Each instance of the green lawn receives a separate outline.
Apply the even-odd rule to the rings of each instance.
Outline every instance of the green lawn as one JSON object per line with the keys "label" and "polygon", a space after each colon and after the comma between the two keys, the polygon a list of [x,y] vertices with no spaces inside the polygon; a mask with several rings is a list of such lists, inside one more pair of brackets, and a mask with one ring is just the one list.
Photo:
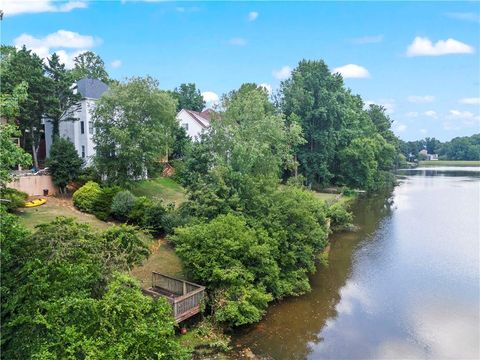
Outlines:
{"label": "green lawn", "polygon": [[471,167],[480,167],[480,161],[469,161],[447,160],[438,160],[436,161],[419,161],[419,165],[420,167],[437,166],[452,166]]}
{"label": "green lawn", "polygon": [[51,197],[47,197],[47,203],[43,205],[31,208],[20,208],[17,213],[24,224],[29,228],[33,229],[36,225],[54,220],[56,217],[61,216],[71,217],[75,218],[78,222],[90,224],[94,229],[103,230],[114,224],[113,223],[105,222],[98,219],[93,215],[81,212],[74,208],[71,199],[62,199]]}
{"label": "green lawn", "polygon": [[181,186],[170,178],[160,177],[155,179],[142,181],[135,183],[132,188],[132,193],[137,196],[145,196],[150,199],[161,200],[166,204],[173,202],[178,205],[185,201],[185,191],[182,186]]}
{"label": "green lawn", "polygon": [[313,191],[313,193],[315,197],[328,203],[332,203],[337,201],[343,195],[339,194],[329,193],[325,193],[321,192]]}
{"label": "green lawn", "polygon": [[171,246],[164,239],[158,239],[150,245],[151,254],[147,260],[140,266],[136,267],[131,271],[131,275],[138,279],[141,283],[142,287],[151,287],[151,276],[152,272],[159,272],[163,274],[179,278],[184,278],[181,261]]}

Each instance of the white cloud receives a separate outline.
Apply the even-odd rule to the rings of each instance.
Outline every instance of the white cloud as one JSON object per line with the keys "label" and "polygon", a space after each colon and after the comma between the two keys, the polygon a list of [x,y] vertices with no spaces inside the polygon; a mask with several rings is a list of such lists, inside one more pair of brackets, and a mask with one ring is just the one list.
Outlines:
{"label": "white cloud", "polygon": [[[14,45],[18,48],[24,45],[35,53],[41,58],[45,59],[50,56],[53,52],[56,52],[62,62],[69,68],[73,67],[73,59],[81,53],[84,52],[93,47],[101,42],[101,40],[88,35],[82,35],[78,33],[65,30],[59,30],[56,32],[48,35],[42,38],[37,38],[28,34],[23,34],[14,39]],[[76,49],[72,51],[68,51],[64,49]]]}
{"label": "white cloud", "polygon": [[68,12],[78,8],[86,8],[88,5],[86,1],[78,1],[58,2],[51,0],[2,0],[2,9],[6,16],[12,16],[27,13],[57,12]]}
{"label": "white cloud", "polygon": [[364,44],[379,43],[383,41],[384,40],[384,36],[382,35],[376,35],[372,36],[365,36],[357,38],[351,39],[352,43],[357,44]]}
{"label": "white cloud", "polygon": [[359,65],[353,64],[349,64],[333,69],[332,73],[340,73],[343,77],[344,78],[366,78],[370,77],[370,75],[367,69]]}
{"label": "white cloud", "polygon": [[435,101],[435,97],[430,95],[427,95],[423,96],[408,96],[407,100],[410,102],[415,103],[430,103],[434,101]]}
{"label": "white cloud", "polygon": [[410,57],[419,56],[438,56],[452,54],[469,54],[474,52],[474,48],[471,46],[454,39],[450,38],[446,40],[439,40],[434,45],[429,38],[425,37],[416,37],[412,43],[407,49],[406,55]]}
{"label": "white cloud", "polygon": [[60,62],[64,63],[67,69],[68,68],[69,69],[74,67],[74,58],[87,50],[79,50],[72,52],[68,52],[64,50],[59,50],[55,52],[59,57],[60,58]]}
{"label": "white cloud", "polygon": [[219,96],[215,93],[210,91],[206,91],[201,93],[203,98],[205,101],[206,102],[211,104],[215,104],[219,102]]}
{"label": "white cloud", "polygon": [[475,97],[471,98],[464,98],[459,100],[459,103],[471,105],[479,105],[480,103],[480,97]]}
{"label": "white cloud", "polygon": [[250,21],[254,21],[258,18],[259,14],[259,13],[255,11],[250,11],[252,12],[249,12],[248,16],[248,20]]}
{"label": "white cloud", "polygon": [[279,80],[283,80],[287,79],[290,75],[292,71],[292,69],[287,64],[280,69],[278,70],[274,70],[272,73],[275,78]]}
{"label": "white cloud", "polygon": [[438,115],[436,111],[432,110],[427,110],[429,111],[425,111],[423,114],[428,117],[434,118],[434,119],[438,118]]}
{"label": "white cloud", "polygon": [[259,85],[259,86],[265,88],[267,90],[268,94],[271,94],[272,92],[272,86],[270,84],[266,83],[262,83],[260,84]]}
{"label": "white cloud", "polygon": [[238,38],[232,38],[229,40],[229,44],[237,46],[244,46],[248,43],[247,42],[244,38],[236,37]]}
{"label": "white cloud", "polygon": [[28,48],[39,48],[43,47],[50,48],[91,48],[100,42],[100,40],[88,35],[81,35],[78,33],[65,30],[59,30],[56,32],[48,35],[42,38],[37,38],[31,35],[25,33],[14,39],[14,45],[19,46],[25,45]]}
{"label": "white cloud", "polygon": [[418,117],[419,113],[417,112],[409,112],[405,114],[406,117],[413,118]]}
{"label": "white cloud", "polygon": [[480,16],[478,13],[470,12],[452,12],[454,13],[450,13],[444,14],[448,17],[459,20],[475,22],[480,22]]}
{"label": "white cloud", "polygon": [[425,134],[429,131],[428,130],[424,128],[420,129],[420,131],[419,129],[420,133]]}
{"label": "white cloud", "polygon": [[443,123],[446,130],[457,130],[466,127],[475,127],[480,130],[480,115],[467,111],[454,110],[450,110],[446,117],[447,121]]}
{"label": "white cloud", "polygon": [[111,67],[114,68],[120,68],[122,65],[122,61],[117,59],[117,60],[112,61],[111,63]]}
{"label": "white cloud", "polygon": [[393,114],[395,110],[396,104],[396,103],[395,99],[380,99],[377,101],[369,100],[365,102],[365,106],[367,109],[369,105],[374,104],[383,106],[386,110],[386,113],[389,114]]}

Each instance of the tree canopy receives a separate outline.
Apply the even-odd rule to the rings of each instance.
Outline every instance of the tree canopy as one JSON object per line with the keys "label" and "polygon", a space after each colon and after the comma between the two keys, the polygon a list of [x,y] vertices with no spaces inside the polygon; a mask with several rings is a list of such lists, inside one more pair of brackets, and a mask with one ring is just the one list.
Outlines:
{"label": "tree canopy", "polygon": [[91,51],[87,51],[80,54],[73,59],[74,63],[74,67],[71,71],[72,77],[74,81],[77,81],[84,78],[98,79],[106,83],[110,82],[109,76],[105,68],[104,62],[100,56]]}
{"label": "tree canopy", "polygon": [[158,89],[158,82],[148,76],[147,78],[133,78],[125,83],[114,84],[97,102],[92,116],[95,128],[94,139],[96,153],[94,163],[99,172],[111,183],[125,184],[133,180],[146,177],[159,161],[166,157],[172,144],[174,130],[177,125],[175,118],[175,102],[170,95]]}
{"label": "tree canopy", "polygon": [[174,97],[177,101],[177,112],[182,109],[186,109],[196,111],[202,111],[205,107],[206,104],[200,91],[193,82],[188,84],[182,83],[179,87],[175,88],[172,93]]}
{"label": "tree canopy", "polygon": [[60,192],[65,193],[66,186],[72,181],[78,178],[81,172],[83,161],[79,156],[72,142],[66,139],[58,137],[53,143],[50,150],[50,155],[47,163],[55,185],[59,187]]}

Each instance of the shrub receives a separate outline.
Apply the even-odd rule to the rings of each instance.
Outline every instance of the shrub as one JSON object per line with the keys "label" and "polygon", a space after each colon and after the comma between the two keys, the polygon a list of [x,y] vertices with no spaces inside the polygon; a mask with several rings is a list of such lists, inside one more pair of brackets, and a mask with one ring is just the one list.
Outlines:
{"label": "shrub", "polygon": [[352,214],[348,211],[346,205],[339,203],[330,206],[327,210],[327,217],[330,218],[330,226],[333,231],[339,231],[347,229],[352,224],[353,218]]}
{"label": "shrub", "polygon": [[135,203],[135,197],[129,190],[125,190],[117,193],[113,198],[111,206],[111,214],[117,219],[121,221],[127,221],[128,215],[132,209]]}
{"label": "shrub", "polygon": [[7,211],[12,211],[20,207],[23,207],[28,197],[28,194],[17,190],[12,188],[0,188],[0,199],[2,199],[1,204],[5,207]]}
{"label": "shrub", "polygon": [[152,201],[144,196],[141,196],[136,198],[133,206],[131,210],[128,214],[128,221],[134,224],[141,225],[142,225],[144,218],[146,209],[151,206],[152,206]]}
{"label": "shrub", "polygon": [[106,242],[107,248],[111,249],[116,253],[120,253],[124,255],[128,267],[130,268],[134,265],[140,265],[144,259],[148,256],[150,252],[147,243],[140,237],[136,227],[123,224],[121,225],[112,227],[103,232],[102,237]]}
{"label": "shrub", "polygon": [[143,222],[143,226],[154,235],[161,235],[165,233],[164,223],[165,221],[165,216],[168,212],[161,202],[160,202],[146,208],[144,217]]}
{"label": "shrub", "polygon": [[94,209],[94,204],[97,199],[101,194],[102,191],[99,184],[91,181],[90,181],[76,191],[73,195],[73,202],[75,206],[80,210],[88,213],[92,213]]}
{"label": "shrub", "polygon": [[109,187],[102,188],[101,194],[97,198],[94,202],[93,207],[93,212],[96,217],[101,220],[106,221],[110,216],[111,212],[111,208],[114,196],[121,191],[121,188],[117,186]]}

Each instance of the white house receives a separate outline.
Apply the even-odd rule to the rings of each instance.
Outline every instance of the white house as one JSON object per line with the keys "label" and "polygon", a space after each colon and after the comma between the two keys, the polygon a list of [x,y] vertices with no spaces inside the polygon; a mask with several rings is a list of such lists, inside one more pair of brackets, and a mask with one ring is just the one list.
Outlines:
{"label": "white house", "polygon": [[[74,90],[81,94],[82,98],[78,107],[72,115],[76,120],[72,121],[61,121],[59,127],[60,136],[69,140],[73,143],[79,155],[85,162],[88,166],[95,152],[93,138],[94,129],[91,112],[96,102],[104,92],[108,90],[108,85],[97,79],[92,79],[85,78],[76,82]],[[50,150],[52,142],[52,124],[45,120],[45,132],[46,154],[48,158]]]}
{"label": "white house", "polygon": [[176,118],[181,126],[186,130],[187,135],[191,137],[194,140],[198,140],[201,133],[210,127],[211,116],[213,112],[210,108],[200,112],[184,109],[183,109],[177,114]]}

